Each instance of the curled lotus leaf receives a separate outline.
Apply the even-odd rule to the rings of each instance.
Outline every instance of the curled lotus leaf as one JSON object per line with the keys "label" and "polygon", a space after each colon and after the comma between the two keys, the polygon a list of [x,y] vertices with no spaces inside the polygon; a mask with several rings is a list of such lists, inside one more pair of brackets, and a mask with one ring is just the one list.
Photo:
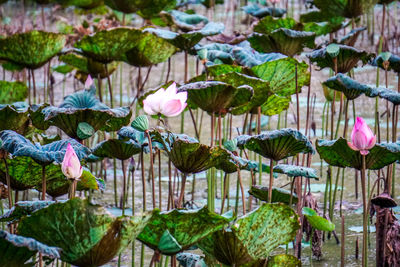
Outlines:
{"label": "curled lotus leaf", "polygon": [[306,218],[308,222],[312,227],[313,228],[317,230],[330,232],[334,230],[335,229],[335,225],[330,221],[318,215],[316,211],[312,209],[307,207],[303,207],[302,212],[302,213]]}
{"label": "curled lotus leaf", "polygon": [[87,200],[83,200],[78,198],[74,198],[62,203],[57,203],[37,211],[28,217],[24,217],[19,223],[17,231],[21,235],[33,238],[48,245],[61,248],[61,260],[77,266],[100,266],[105,264],[111,260],[127,246],[143,229],[150,218],[149,215],[129,217],[125,216],[117,217],[113,217],[102,206],[92,204]]}
{"label": "curled lotus leaf", "polygon": [[[352,150],[348,145],[347,140],[343,138],[340,138],[336,140],[317,140],[316,147],[321,159],[322,159],[332,166],[343,167],[349,167],[361,170],[362,168],[362,157],[359,151]],[[400,158],[400,143],[377,143],[369,152],[366,156],[366,169],[371,169],[373,170],[380,169],[399,160]]]}
{"label": "curled lotus leaf", "polygon": [[28,261],[39,252],[44,256],[53,259],[60,257],[60,249],[56,247],[51,247],[39,242],[34,239],[18,235],[11,234],[5,231],[0,230],[0,266],[15,267],[31,267],[35,265],[34,261],[33,263]]}
{"label": "curled lotus leaf", "polygon": [[311,143],[308,138],[298,131],[293,129],[282,129],[280,130],[276,130],[253,136],[243,135],[236,138],[237,139],[238,147],[242,149],[246,148],[259,154],[264,157],[277,161],[288,157],[297,155],[299,153],[313,153],[314,151]]}
{"label": "curled lotus leaf", "polygon": [[92,150],[93,155],[103,158],[107,157],[108,158],[116,158],[121,160],[125,160],[131,158],[132,156],[141,152],[141,146],[137,143],[136,143],[131,140],[126,141],[117,139],[108,139],[97,144]]}
{"label": "curled lotus leaf", "polygon": [[268,258],[268,260],[267,267],[301,267],[302,265],[300,260],[294,256],[293,255],[285,254],[278,254],[280,255],[275,255]]}
{"label": "curled lotus leaf", "polygon": [[256,25],[254,27],[254,32],[262,33],[263,34],[267,34],[271,33],[276,30],[282,28],[296,30],[302,30],[301,27],[302,25],[297,23],[293,18],[282,18],[276,19],[270,16],[268,16],[258,21]]}
{"label": "curled lotus leaf", "polygon": [[0,130],[9,130],[20,131],[21,129],[26,127],[29,122],[29,113],[27,104],[19,102],[20,103],[9,104],[11,105],[0,104]]}
{"label": "curled lotus leaf", "polygon": [[[363,65],[370,61],[374,56],[374,55],[367,52],[359,50],[353,47],[344,45],[338,45],[340,48],[339,54],[336,58],[337,62],[337,73],[345,73],[349,72],[352,68],[356,67],[359,61],[361,61]],[[334,71],[334,67],[335,68],[333,59],[327,52],[325,47],[312,52],[307,55],[312,62],[322,69],[327,67]]]}
{"label": "curled lotus leaf", "polygon": [[0,81],[0,104],[6,104],[15,102],[24,101],[28,95],[28,90],[27,85],[21,82],[16,82]]}
{"label": "curled lotus leaf", "polygon": [[250,68],[264,63],[283,58],[287,57],[286,56],[280,53],[260,53],[250,48],[236,47],[232,49],[232,54],[235,61],[236,62],[243,66],[248,67]]}
{"label": "curled lotus leaf", "polygon": [[253,94],[251,87],[245,86],[234,87],[233,85],[224,82],[216,81],[203,81],[201,82],[197,82],[189,83],[179,87],[178,92],[182,92],[186,91],[188,94],[188,105],[194,107],[198,107],[205,111],[211,113],[224,115],[231,110],[231,108],[239,106],[248,102]]}
{"label": "curled lotus leaf", "polygon": [[36,211],[46,207],[57,202],[53,201],[44,201],[40,200],[38,201],[20,201],[16,203],[15,204],[12,208],[2,215],[0,217],[0,221],[3,222],[14,222],[18,221],[24,216],[25,216],[29,215]]}
{"label": "curled lotus leaf", "polygon": [[275,166],[274,165],[273,169],[275,172],[280,173],[287,175],[291,177],[298,177],[313,178],[317,180],[318,180],[318,175],[316,170],[312,168],[300,166],[285,164],[279,164]]}
{"label": "curled lotus leaf", "polygon": [[347,34],[341,38],[338,42],[338,43],[349,46],[354,46],[360,34],[368,28],[366,27],[360,27],[352,30]]}
{"label": "curled lotus leaf", "polygon": [[[273,188],[272,191],[272,203],[280,202],[289,205],[290,203],[295,204],[298,202],[298,198],[296,193],[292,193],[288,190],[281,188]],[[267,202],[269,201],[268,195],[269,191],[268,187],[256,186],[252,186],[250,190],[249,189],[249,194],[260,200]]]}
{"label": "curled lotus leaf", "polygon": [[152,249],[167,255],[174,255],[187,249],[212,233],[222,229],[230,222],[232,218],[228,218],[209,211],[207,207],[196,210],[179,210],[175,209],[171,211],[161,212],[157,209],[153,211],[153,214],[149,222],[144,228],[137,238],[140,241]]}
{"label": "curled lotus leaf", "polygon": [[[134,144],[134,146],[141,147],[145,153],[149,153],[149,140],[145,133],[141,131],[139,131],[130,126],[124,126],[118,131],[118,135],[121,140],[131,140]],[[158,140],[164,140],[165,135],[163,134],[161,135],[161,139],[154,140],[154,136],[153,131],[150,131],[153,154],[157,149],[164,150],[168,149],[164,147],[164,143]]]}
{"label": "curled lotus leaf", "polygon": [[369,97],[374,97],[379,96],[377,97],[382,98],[390,102],[395,105],[399,105],[400,103],[400,93],[396,91],[386,88],[381,87],[375,88],[376,87],[371,87],[371,90],[365,94]]}
{"label": "curled lotus leaf", "polygon": [[0,139],[3,141],[2,148],[13,156],[15,157],[20,156],[30,157],[36,162],[41,165],[47,165],[53,162],[60,163],[62,162],[68,145],[69,143],[73,147],[77,155],[81,160],[85,158],[90,154],[90,150],[75,140],[73,139],[69,139],[57,141],[42,146],[38,143],[34,144],[23,136],[13,131],[9,130],[5,130],[0,133]]}
{"label": "curled lotus leaf", "polygon": [[84,55],[104,64],[112,63],[112,61],[119,60],[121,55],[133,48],[136,44],[137,39],[137,35],[133,29],[125,27],[120,27],[107,30],[100,31],[92,35],[87,35],[79,41],[75,43],[75,47],[81,50]]}
{"label": "curled lotus leaf", "polygon": [[221,263],[230,266],[239,266],[259,260],[267,258],[271,252],[280,245],[286,244],[294,239],[297,231],[300,227],[298,216],[290,207],[281,203],[275,203],[273,204],[263,204],[258,208],[242,217],[237,219],[230,228],[217,231],[200,241],[198,245],[206,255],[213,257]]}
{"label": "curled lotus leaf", "polygon": [[82,90],[65,97],[63,103],[58,107],[44,105],[33,108],[31,114],[32,122],[37,128],[45,130],[51,125],[56,126],[64,131],[69,136],[78,140],[81,140],[77,135],[77,130],[80,122],[85,122],[92,126],[95,131],[101,130],[106,131],[117,131],[123,126],[129,123],[132,113],[128,107],[110,108],[98,100],[95,95],[95,90],[91,89],[92,90]]}
{"label": "curled lotus leaf", "polygon": [[259,52],[268,53],[274,52],[283,54],[292,57],[297,54],[301,53],[305,47],[314,48],[315,44],[314,43],[316,34],[312,32],[300,31],[293,30],[284,28],[280,28],[275,30],[270,33],[266,34],[255,32],[251,34],[248,40],[253,48]]}
{"label": "curled lotus leaf", "polygon": [[25,68],[36,69],[42,66],[46,63],[63,49],[67,38],[61,34],[34,30],[29,32],[15,34],[3,39],[0,38],[0,60],[5,60],[7,61]]}
{"label": "curled lotus leaf", "polygon": [[184,32],[196,30],[202,27],[202,23],[204,25],[208,23],[209,21],[207,17],[197,14],[190,14],[180,11],[176,10],[172,10],[168,12],[164,12],[160,15],[162,16],[164,20],[171,22],[172,23],[166,23],[170,25],[170,26],[174,25]]}
{"label": "curled lotus leaf", "polygon": [[[392,70],[397,73],[400,73],[400,56],[394,55],[392,53],[388,61],[389,63],[387,67],[387,70],[391,71]],[[378,55],[372,62],[372,65],[377,66],[383,69],[385,69],[383,65],[384,59],[383,61],[382,55]]]}
{"label": "curled lotus leaf", "polygon": [[340,73],[330,78],[322,84],[324,85],[331,89],[341,92],[345,95],[348,100],[352,100],[357,98],[358,97],[363,94],[365,94],[371,91],[371,87],[367,85],[362,84],[352,79],[346,75]]}
{"label": "curled lotus leaf", "polygon": [[255,4],[250,4],[241,8],[246,13],[250,15],[259,19],[263,18],[267,16],[278,17],[282,17],[285,13],[286,15],[286,10],[282,8],[272,7],[265,7]]}

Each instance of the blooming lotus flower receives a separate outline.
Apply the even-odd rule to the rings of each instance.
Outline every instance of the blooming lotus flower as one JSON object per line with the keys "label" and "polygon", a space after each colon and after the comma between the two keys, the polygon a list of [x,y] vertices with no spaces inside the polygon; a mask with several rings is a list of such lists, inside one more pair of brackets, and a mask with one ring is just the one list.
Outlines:
{"label": "blooming lotus flower", "polygon": [[70,179],[78,179],[81,177],[83,170],[79,159],[70,143],[69,142],[62,164],[62,171],[65,176]]}
{"label": "blooming lotus flower", "polygon": [[161,88],[153,94],[149,95],[143,100],[144,110],[147,114],[152,115],[157,115],[161,114],[168,117],[173,117],[178,115],[186,108],[187,104],[186,102],[187,98],[187,92],[183,92],[177,93],[177,88],[175,82],[166,89]]}
{"label": "blooming lotus flower", "polygon": [[365,122],[363,118],[359,117],[356,117],[356,122],[352,131],[351,138],[352,142],[348,142],[349,147],[354,150],[356,151],[360,151],[361,155],[366,155],[369,153],[369,149],[373,148],[376,142],[376,135],[374,135],[372,131]]}
{"label": "blooming lotus flower", "polygon": [[93,84],[93,80],[91,76],[92,75],[88,75],[88,76],[85,82],[85,89],[90,89],[90,88]]}

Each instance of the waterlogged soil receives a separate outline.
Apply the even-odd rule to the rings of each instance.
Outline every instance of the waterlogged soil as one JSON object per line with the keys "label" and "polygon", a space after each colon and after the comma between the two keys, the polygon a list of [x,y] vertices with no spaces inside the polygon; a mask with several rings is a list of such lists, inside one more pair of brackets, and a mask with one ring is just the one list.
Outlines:
{"label": "waterlogged soil", "polygon": [[[344,184],[340,184],[343,177],[339,176],[338,185],[343,187],[343,214],[345,218],[345,266],[361,266],[361,254],[356,255],[356,244],[358,239],[361,253],[362,226],[360,181],[355,181],[355,174],[354,170],[347,169],[344,174]],[[312,120],[316,125],[316,132],[311,131],[309,135],[314,144],[317,138],[331,138],[322,127],[322,116],[325,99],[321,85],[331,74],[328,70],[319,71],[312,66],[312,82],[310,88],[304,87],[300,97],[300,121],[303,128],[305,124],[305,116],[307,108],[307,92],[311,89],[311,95],[315,97],[315,107],[312,111]],[[109,160],[107,165],[106,191],[94,193],[94,199],[107,207],[115,214],[121,214],[120,210],[115,207],[114,203],[119,201],[122,190],[122,173],[119,162],[116,162],[116,178],[113,169],[113,161]],[[139,70],[122,63],[117,72],[112,75],[112,82],[116,91],[123,87],[124,95],[115,94],[116,101],[122,101],[123,105],[129,104],[134,94],[134,83]],[[197,175],[194,185],[193,179],[188,179],[186,186],[187,191],[186,198],[189,207],[201,207],[207,203],[207,183],[204,175]],[[340,266],[341,251],[341,245],[336,242],[335,238],[326,236],[322,249],[323,255],[321,259],[312,259],[312,266]],[[318,154],[314,154],[311,167],[319,170],[320,180],[311,180],[311,184],[321,185],[312,187],[312,192],[318,200],[320,210],[323,210],[324,200],[324,190],[327,178],[326,165],[321,163]],[[294,97],[286,116],[283,112],[280,118],[276,116],[271,117],[268,124],[263,130],[275,129],[283,127],[296,128],[295,108],[296,101]],[[360,96],[354,103],[357,116],[363,116],[372,128],[374,124],[373,109],[376,100]],[[70,93],[82,86],[73,81],[73,77],[68,77],[64,84],[62,75],[55,74],[55,104],[59,104],[62,100],[62,89],[64,85],[66,93]],[[141,243],[137,240],[133,245],[135,249],[128,247],[120,257],[121,266],[133,266],[132,255],[135,265],[139,266],[141,258]],[[142,212],[143,204],[142,200],[143,196],[140,169],[136,169],[134,176],[134,201],[133,214]],[[187,112],[184,116],[183,130],[181,126],[181,118],[174,118],[167,121],[171,130],[175,132],[184,132],[191,136],[195,135],[190,116]],[[166,64],[161,64],[153,67],[145,88],[153,88],[163,83],[166,76]],[[376,84],[377,72],[375,68],[367,67],[354,69],[354,79],[369,84]],[[202,118],[201,133],[201,143],[210,144],[210,118],[207,114],[200,111],[195,111],[195,117]],[[212,16],[214,21],[224,22],[234,14],[230,11],[226,12],[224,5],[219,7],[213,12],[208,12],[202,8],[196,8],[196,13]],[[183,80],[183,53],[174,56],[172,60],[171,79],[178,82]],[[168,190],[166,156],[162,155],[161,169],[163,200],[161,204],[161,209],[166,210],[166,194]],[[225,23],[228,32],[233,29],[244,32],[249,29],[248,24],[240,23],[246,19],[242,11],[237,10],[235,14],[235,24]],[[337,237],[341,239],[342,231],[341,219],[339,215],[341,191],[338,191],[332,220],[335,224]],[[379,37],[377,29],[374,38],[374,46],[370,44],[365,31],[361,36],[356,46],[374,52]],[[231,175],[229,181],[229,207],[234,210],[236,193],[236,175]],[[77,24],[82,22],[83,16],[77,16],[70,10],[65,11],[57,11],[54,15],[73,21]],[[369,266],[375,266],[375,233],[371,232],[369,240]],[[302,258],[303,266],[311,266],[310,247],[303,243]],[[43,102],[43,75],[45,69],[37,71],[39,102]],[[216,211],[220,211],[222,178],[217,176]],[[13,4],[3,7],[4,14],[9,14],[18,19],[19,9]],[[146,179],[147,184],[146,203],[147,209],[151,210],[153,206],[150,182]],[[233,136],[236,136],[236,128],[241,129],[243,126],[244,116],[236,116],[233,121]],[[39,10],[31,10],[31,19],[25,19],[27,28],[32,27],[32,22],[38,20]],[[196,73],[196,60],[189,56],[189,77],[193,77]],[[388,72],[388,88],[397,88],[397,79],[394,74]],[[284,186],[288,189],[289,179],[281,175],[275,181],[275,186]],[[132,214],[132,181],[130,181],[128,202],[126,214]],[[156,207],[159,207],[158,196],[158,182],[159,176],[158,161],[155,165],[156,181]],[[249,190],[250,176],[243,171],[245,193]],[[380,126],[384,137],[386,130],[386,116],[380,118]],[[145,248],[145,265],[149,264],[152,254],[150,249]],[[369,172],[369,189],[377,176],[377,172]],[[261,184],[267,186],[268,174],[264,173],[261,178]],[[375,11],[376,21],[380,21],[381,11],[378,6]],[[54,21],[47,21],[47,30],[56,28]],[[380,71],[380,85],[385,86],[384,73]],[[117,191],[118,197],[115,202],[114,186],[115,177],[117,180]],[[334,167],[332,188],[335,188],[336,171]],[[148,177],[149,160],[147,156],[146,161],[146,177]],[[119,258],[115,258],[108,266],[116,266]],[[400,196],[400,186],[397,182],[396,189],[396,196]],[[339,137],[343,131],[344,118],[340,124]],[[354,114],[350,112],[350,129],[353,123]],[[178,187],[179,177],[175,177],[175,192]],[[380,114],[384,113],[386,106],[382,105],[379,109]],[[258,156],[250,153],[249,157],[258,161]],[[259,205],[253,198],[252,209]],[[307,61],[305,55],[299,55],[299,59]],[[239,215],[241,212],[241,199],[239,195]],[[286,250],[282,248],[273,253],[282,253]],[[139,18],[134,26],[142,26]],[[346,32],[340,31],[337,37],[343,36]],[[296,7],[296,18],[301,9]],[[339,116],[335,113],[335,126]],[[293,249],[289,248],[287,253],[293,253]],[[93,165],[93,170],[98,170],[98,166]],[[6,73],[5,80],[11,78]],[[249,198],[246,198],[246,204],[249,205]],[[335,108],[339,110],[339,101]],[[37,194],[30,194],[33,199]],[[51,64],[56,65],[56,59]],[[93,140],[88,140],[91,146]],[[41,28],[38,21],[36,26]],[[190,193],[194,188],[194,195]],[[147,72],[147,68],[141,72]],[[375,29],[379,27],[378,22]],[[400,172],[397,168],[396,174]]]}

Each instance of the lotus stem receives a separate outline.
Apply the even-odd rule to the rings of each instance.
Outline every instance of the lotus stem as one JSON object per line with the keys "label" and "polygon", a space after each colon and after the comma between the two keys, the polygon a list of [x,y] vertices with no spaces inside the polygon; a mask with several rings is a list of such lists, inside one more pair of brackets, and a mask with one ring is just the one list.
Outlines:
{"label": "lotus stem", "polygon": [[188,79],[188,53],[185,49],[184,54],[184,69],[185,67],[184,72],[184,82],[186,83]]}
{"label": "lotus stem", "polygon": [[347,134],[348,122],[349,118],[348,120],[348,111],[349,99],[346,98],[344,110],[345,112],[345,119],[344,123],[343,138],[347,139],[346,138]]}
{"label": "lotus stem", "polygon": [[165,81],[166,84],[169,80],[169,79],[171,68],[171,58],[168,58],[168,64],[167,62],[168,66],[167,69],[167,73]]}
{"label": "lotus stem", "polygon": [[328,101],[325,101],[324,104],[322,114],[322,123],[321,121],[322,128],[322,132],[321,134],[323,139],[324,137],[324,132],[325,126],[324,128],[325,122],[325,112]]}
{"label": "lotus stem", "polygon": [[311,227],[311,232],[309,241],[310,245],[310,265],[311,267],[313,266],[312,261],[313,254],[312,247],[313,243],[312,245],[313,242],[312,241],[314,229]]}
{"label": "lotus stem", "polygon": [[368,230],[367,226],[368,220],[368,214],[366,196],[367,195],[366,188],[366,162],[365,155],[362,155],[362,162],[361,177],[362,189],[363,209],[363,239],[362,260],[362,265],[363,267],[367,267],[368,265],[367,250]]}
{"label": "lotus stem", "polygon": [[338,132],[340,127],[340,123],[342,118],[343,106],[343,98],[344,96],[342,92],[341,95],[339,110],[339,116],[337,122],[335,134],[335,138],[336,140],[338,136]]}
{"label": "lotus stem", "polygon": [[179,198],[177,205],[178,208],[182,208],[182,205],[185,192],[185,187],[187,176],[187,174],[183,173],[182,174],[181,188]]}
{"label": "lotus stem", "polygon": [[227,184],[228,186],[227,181],[227,173],[225,173],[223,179],[223,188],[222,195],[221,200],[222,198],[221,209],[220,214],[223,214],[224,208],[225,200],[227,196]]}
{"label": "lotus stem", "polygon": [[123,190],[122,199],[122,203],[121,207],[122,209],[122,213],[123,217],[125,214],[126,199],[125,201],[126,194],[126,182],[127,184],[126,170],[125,161],[123,160],[121,160],[121,163],[123,175],[123,185],[122,192]]}
{"label": "lotus stem", "polygon": [[330,203],[330,212],[329,214],[330,218],[334,218],[333,217],[334,206],[336,201],[336,196],[338,188],[340,172],[340,167],[339,169],[338,167],[337,172],[335,183],[335,186],[333,194],[333,198],[331,202]]}
{"label": "lotus stem", "polygon": [[299,100],[298,83],[298,69],[297,62],[296,60],[295,67],[295,82],[296,100],[296,109],[297,117],[296,115],[297,125],[297,129],[299,132],[300,128],[300,105]]}
{"label": "lotus stem", "polygon": [[238,180],[240,187],[242,199],[242,202],[243,214],[246,214],[246,207],[244,191],[243,185],[241,177],[241,172],[239,168],[238,169],[237,171],[238,175]]}
{"label": "lotus stem", "polygon": [[273,173],[273,159],[270,159],[270,175],[269,186],[268,191],[269,189],[268,196],[268,202],[271,203],[272,203],[272,194],[273,178],[274,180]]}
{"label": "lotus stem", "polygon": [[45,165],[42,165],[42,200],[45,200],[46,198],[46,174],[45,169],[46,169]]}
{"label": "lotus stem", "polygon": [[76,188],[78,180],[76,179],[70,179],[71,181],[71,183],[69,191],[69,199],[71,199],[75,197],[76,193]]}
{"label": "lotus stem", "polygon": [[162,175],[161,170],[161,152],[158,148],[157,150],[158,162],[158,170],[159,182],[158,186],[159,188],[159,209],[162,210],[162,192],[161,175]]}
{"label": "lotus stem", "polygon": [[155,209],[156,205],[155,188],[154,171],[153,159],[152,142],[151,137],[149,131],[145,131],[145,133],[148,139],[149,148],[150,162],[150,173],[152,185],[152,193],[153,209]]}
{"label": "lotus stem", "polygon": [[341,267],[344,267],[345,265],[345,219],[343,215],[341,215]]}
{"label": "lotus stem", "polygon": [[218,129],[218,133],[219,147],[222,147],[222,141],[221,126],[221,114],[219,114],[218,119],[218,127],[217,125]]}
{"label": "lotus stem", "polygon": [[168,185],[168,197],[167,210],[169,210],[173,205],[173,200],[172,183],[172,174],[171,165],[171,161],[169,158],[168,163],[168,178],[169,176]]}
{"label": "lotus stem", "polygon": [[112,109],[114,107],[113,98],[113,91],[110,77],[107,65],[108,64],[104,64],[104,66],[107,78],[109,92],[110,98],[110,105]]}
{"label": "lotus stem", "polygon": [[211,142],[210,146],[212,147],[214,144],[214,139],[215,123],[215,113],[212,113],[211,120]]}
{"label": "lotus stem", "polygon": [[[120,101],[120,105],[122,108],[123,104],[123,65],[121,62],[120,67],[120,76],[119,87]],[[125,16],[125,15],[126,14],[122,15]],[[128,100],[129,102],[129,97]]]}
{"label": "lotus stem", "polygon": [[36,104],[36,85],[34,71],[35,70],[31,69],[31,73],[33,86],[33,92],[34,90],[33,95],[33,103]]}
{"label": "lotus stem", "polygon": [[143,199],[143,212],[147,211],[146,210],[146,183],[145,178],[144,161],[144,156],[143,147],[140,154],[141,170],[142,185]]}
{"label": "lotus stem", "polygon": [[9,172],[8,164],[5,157],[6,157],[4,154],[3,159],[3,161],[5,165],[6,173],[6,178],[8,195],[9,209],[11,209],[13,205],[12,198],[12,193],[10,177]]}
{"label": "lotus stem", "polygon": [[305,132],[305,136],[307,136],[309,128],[310,112],[310,105],[311,87],[311,83],[312,67],[311,60],[309,64],[310,78],[310,85],[308,86],[307,97],[307,104],[306,119]]}

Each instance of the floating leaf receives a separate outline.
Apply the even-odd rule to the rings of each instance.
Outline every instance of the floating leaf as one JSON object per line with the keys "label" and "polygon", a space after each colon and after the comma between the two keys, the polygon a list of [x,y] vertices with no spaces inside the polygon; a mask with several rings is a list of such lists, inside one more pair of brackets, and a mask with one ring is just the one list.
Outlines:
{"label": "floating leaf", "polygon": [[[290,191],[280,188],[273,188],[272,191],[272,203],[279,202],[287,204],[290,204],[290,199],[292,195],[292,204],[296,204],[298,202],[298,198],[296,194],[294,192],[293,195]],[[269,195],[268,187],[254,186],[253,185],[249,191],[251,195],[260,200],[267,202],[269,202],[268,193]]]}
{"label": "floating leaf", "polygon": [[312,209],[307,207],[303,207],[302,212],[302,213],[306,218],[309,223],[312,227],[313,228],[317,230],[330,232],[334,230],[335,229],[335,225],[333,223],[326,219],[318,215],[316,211]]}
{"label": "floating leaf", "polygon": [[[348,145],[346,140],[342,138],[335,140],[317,140],[316,148],[321,158],[331,165],[341,167],[349,167],[361,170],[362,168],[362,157],[359,151],[352,150]],[[400,144],[396,143],[377,143],[369,152],[366,156],[366,169],[371,169],[373,170],[380,169],[400,159]]]}
{"label": "floating leaf", "polygon": [[0,104],[6,104],[20,101],[24,101],[28,95],[28,90],[27,85],[21,82],[14,82],[0,81]]}
{"label": "floating leaf", "polygon": [[263,134],[257,135],[252,136],[244,135],[237,137],[238,145],[241,149],[246,148],[259,154],[264,157],[278,161],[287,157],[294,156],[299,153],[313,153],[314,151],[310,141],[300,132],[296,130],[290,129],[283,129],[281,130],[276,130],[268,132]]}
{"label": "floating leaf", "polygon": [[[231,221],[228,218],[221,216],[209,211],[207,207],[197,210],[174,210],[166,212],[161,212],[156,209],[153,213],[151,219],[137,238],[146,245],[155,250],[167,255],[174,255],[182,251],[187,249],[198,242],[198,241],[212,233],[221,229]],[[174,247],[169,243],[161,242],[163,236],[166,232],[169,239],[174,241]],[[164,237],[164,241],[168,237]]]}
{"label": "floating leaf", "polygon": [[287,175],[291,177],[299,177],[314,178],[318,181],[318,176],[316,171],[315,169],[306,167],[293,165],[285,164],[279,164],[275,166],[274,165],[273,170],[278,173],[282,173]]}
{"label": "floating leaf", "polygon": [[42,66],[46,63],[58,53],[61,51],[65,44],[66,40],[65,35],[54,33],[34,30],[29,32],[15,34],[3,39],[0,38],[0,59],[5,60],[29,69],[36,69]]}
{"label": "floating leaf", "polygon": [[116,139],[109,139],[99,143],[92,149],[93,155],[104,158],[116,158],[121,160],[125,160],[131,158],[132,156],[141,152],[141,146],[131,140],[127,141]]}
{"label": "floating leaf", "polygon": [[150,216],[146,215],[142,217],[122,217],[114,218],[101,206],[92,204],[88,201],[77,198],[74,198],[66,202],[54,204],[40,210],[25,218],[19,223],[17,231],[21,235],[33,238],[48,245],[59,247],[62,249],[61,254],[61,260],[77,266],[100,266],[105,264],[115,257],[124,248],[139,234],[147,223]]}

